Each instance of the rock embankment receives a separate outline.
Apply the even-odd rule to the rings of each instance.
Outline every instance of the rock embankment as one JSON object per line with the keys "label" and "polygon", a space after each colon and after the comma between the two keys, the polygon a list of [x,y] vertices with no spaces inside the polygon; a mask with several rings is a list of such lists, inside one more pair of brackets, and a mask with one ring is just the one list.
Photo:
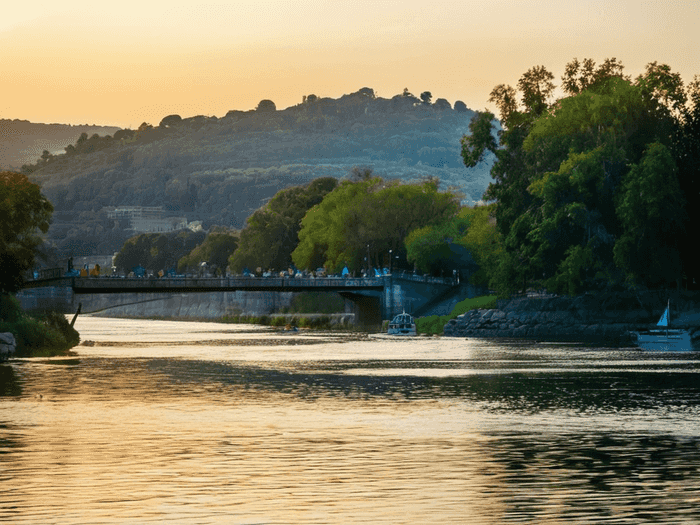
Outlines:
{"label": "rock embankment", "polygon": [[7,360],[9,357],[13,356],[16,350],[16,342],[13,334],[9,332],[4,333],[0,333],[0,362]]}
{"label": "rock embankment", "polygon": [[[667,303],[658,297],[616,296],[608,295],[588,295],[573,297],[526,297],[499,301],[497,309],[483,310],[472,310],[448,322],[444,329],[444,335],[451,337],[490,337],[521,338],[546,341],[579,341],[619,345],[634,344],[630,331],[648,329],[655,324]],[[693,304],[682,300],[682,317],[688,319],[700,316],[698,312],[692,311]],[[700,336],[700,326],[683,323],[683,327],[690,328],[694,343]]]}

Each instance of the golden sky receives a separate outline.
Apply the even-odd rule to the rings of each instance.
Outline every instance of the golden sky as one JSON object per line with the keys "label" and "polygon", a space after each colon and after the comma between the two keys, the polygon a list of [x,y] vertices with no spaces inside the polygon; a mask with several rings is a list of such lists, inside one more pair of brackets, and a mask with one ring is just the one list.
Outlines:
{"label": "golden sky", "polygon": [[222,116],[231,109],[252,110],[261,99],[272,99],[280,110],[300,102],[305,94],[336,98],[364,87],[373,88],[378,96],[389,98],[408,88],[414,95],[430,90],[434,99],[462,100],[472,109],[490,108],[488,97],[493,86],[503,83],[515,86],[522,73],[534,65],[545,65],[559,81],[567,61],[592,57],[597,63],[614,56],[624,64],[627,75],[638,76],[648,62],[666,63],[687,82],[700,72],[700,3],[696,0],[458,0],[351,0],[240,0],[225,2],[138,1],[126,0],[103,2],[23,0],[2,8],[0,16],[0,70],[2,74],[0,118],[25,119],[33,122],[112,125],[137,128],[143,121],[156,125],[168,114]]}

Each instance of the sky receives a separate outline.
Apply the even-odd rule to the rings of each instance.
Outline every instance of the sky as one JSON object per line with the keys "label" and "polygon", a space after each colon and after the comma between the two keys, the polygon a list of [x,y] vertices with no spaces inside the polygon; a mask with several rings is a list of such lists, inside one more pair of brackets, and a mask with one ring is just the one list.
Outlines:
{"label": "sky", "polygon": [[614,56],[634,78],[652,61],[667,64],[687,82],[700,72],[700,2],[667,0],[460,0],[325,0],[239,0],[227,2],[135,1],[101,2],[24,0],[2,8],[0,19],[0,118],[49,123],[110,125],[136,129],[143,121],[155,125],[166,115],[223,117],[229,110],[253,110],[261,99],[272,99],[279,110],[300,103],[305,95],[336,98],[369,86],[379,97],[390,98],[406,89],[416,95],[429,90],[435,99],[462,100],[470,109],[496,111],[487,98],[497,84],[516,85],[521,75],[533,66],[542,65],[554,74],[558,84],[567,62],[591,58],[599,63]]}

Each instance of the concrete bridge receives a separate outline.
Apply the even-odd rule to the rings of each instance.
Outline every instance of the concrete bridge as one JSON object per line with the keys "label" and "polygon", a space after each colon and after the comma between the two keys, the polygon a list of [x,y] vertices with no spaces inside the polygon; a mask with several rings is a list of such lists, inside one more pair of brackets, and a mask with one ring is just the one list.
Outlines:
{"label": "concrete bridge", "polygon": [[23,290],[17,295],[25,309],[55,308],[68,313],[75,312],[81,303],[83,312],[87,313],[146,300],[150,301],[165,300],[170,296],[178,294],[236,292],[266,292],[270,295],[275,293],[316,291],[338,293],[353,304],[356,324],[362,326],[380,325],[383,319],[389,319],[404,310],[410,312],[425,311],[430,305],[460,293],[466,293],[455,280],[403,274],[391,274],[373,278],[335,278],[249,277],[245,276],[214,278],[161,278],[157,279],[105,277],[50,277],[26,282]]}

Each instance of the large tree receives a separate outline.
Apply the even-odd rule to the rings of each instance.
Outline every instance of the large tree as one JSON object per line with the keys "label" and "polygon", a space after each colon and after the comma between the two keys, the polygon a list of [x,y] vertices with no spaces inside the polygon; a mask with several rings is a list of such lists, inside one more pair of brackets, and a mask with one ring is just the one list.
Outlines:
{"label": "large tree", "polygon": [[[568,63],[562,82],[566,97],[550,103],[554,78],[540,66],[527,71],[518,84],[522,97],[519,105],[515,88],[496,86],[491,99],[502,113],[498,144],[493,143],[489,113],[483,113],[471,123],[472,134],[462,139],[464,163],[472,167],[488,149],[497,156],[492,171],[492,181],[484,197],[496,203],[495,217],[507,250],[493,274],[502,293],[524,288],[532,281],[540,281],[553,290],[571,293],[625,279],[630,283],[654,286],[669,285],[681,276],[680,237],[683,233],[685,200],[681,189],[676,150],[692,151],[693,133],[678,133],[680,116],[690,116],[685,105],[686,96],[680,78],[666,66],[653,63],[634,81],[622,74],[622,64],[610,58],[600,66],[589,59]],[[645,264],[640,258],[656,258],[659,264]]]}
{"label": "large tree", "polygon": [[253,213],[247,220],[245,228],[241,232],[239,245],[230,258],[230,266],[233,272],[240,272],[246,268],[257,268],[283,270],[288,268],[292,262],[292,253],[299,243],[298,233],[301,227],[301,221],[309,209],[321,202],[324,197],[338,185],[337,179],[330,177],[316,179],[304,186],[296,186],[279,191],[268,203]]}
{"label": "large tree", "polygon": [[181,258],[178,262],[178,270],[179,272],[196,270],[199,265],[203,262],[207,263],[210,269],[214,268],[217,274],[224,274],[228,265],[229,259],[238,246],[239,240],[239,232],[235,230],[230,230],[224,227],[218,227],[216,226],[211,228],[203,242],[199,245],[187,255]]}
{"label": "large tree", "polygon": [[30,182],[24,174],[6,171],[0,173],[0,269],[0,293],[14,292],[20,289],[23,283],[25,273],[33,267],[38,248],[42,242],[41,234],[45,234],[49,230],[53,209],[52,204],[41,194],[39,186]]}
{"label": "large tree", "polygon": [[459,197],[451,192],[438,192],[438,181],[430,180],[415,184],[402,184],[398,181],[384,181],[380,176],[343,182],[318,205],[310,210],[302,220],[298,246],[292,255],[296,265],[305,268],[324,266],[331,271],[338,271],[345,265],[356,271],[364,267],[389,266],[389,253],[399,257],[399,263],[406,265],[406,252],[404,241],[407,235],[415,229],[439,222],[459,211]]}

